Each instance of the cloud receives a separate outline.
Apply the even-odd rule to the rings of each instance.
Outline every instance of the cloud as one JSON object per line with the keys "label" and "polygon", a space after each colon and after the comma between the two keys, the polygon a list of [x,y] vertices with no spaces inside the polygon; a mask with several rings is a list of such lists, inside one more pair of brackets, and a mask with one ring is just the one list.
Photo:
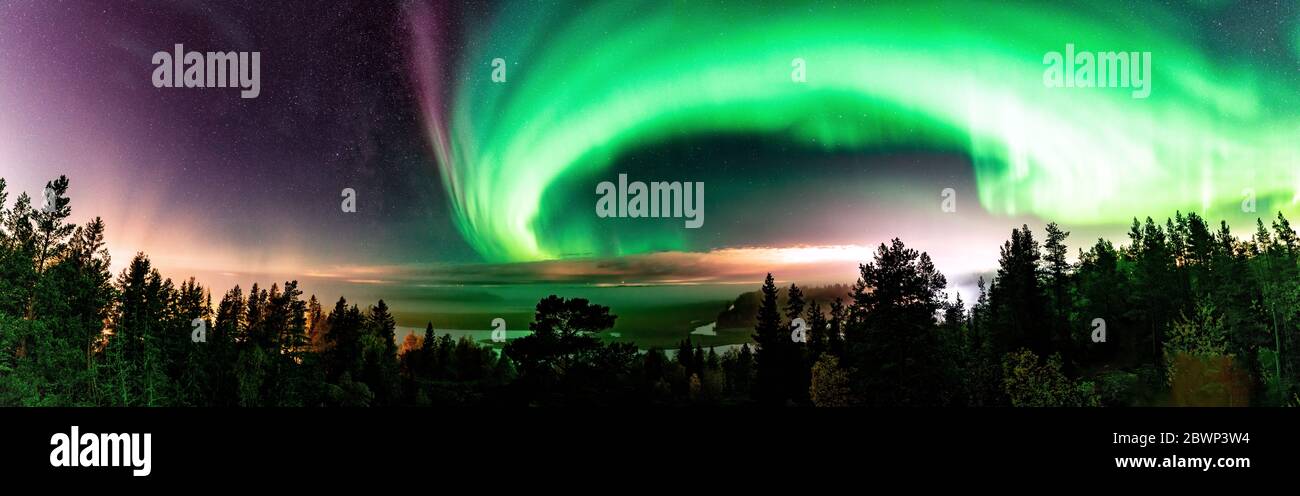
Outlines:
{"label": "cloud", "polygon": [[609,258],[590,258],[514,263],[438,264],[418,264],[375,266],[339,266],[311,273],[311,277],[323,279],[381,281],[388,284],[431,286],[506,286],[536,284],[561,284],[611,286],[697,285],[706,284],[750,284],[763,278],[768,271],[781,273],[783,279],[815,280],[819,282],[842,282],[855,277],[857,264],[869,260],[874,248],[856,245],[830,246],[758,247],[727,248],[705,252],[664,252]]}

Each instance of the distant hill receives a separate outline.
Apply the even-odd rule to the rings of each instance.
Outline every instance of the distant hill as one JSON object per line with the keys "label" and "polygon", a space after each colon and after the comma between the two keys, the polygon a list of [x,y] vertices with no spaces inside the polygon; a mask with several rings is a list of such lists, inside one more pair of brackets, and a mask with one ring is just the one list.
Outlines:
{"label": "distant hill", "polygon": [[[731,306],[717,315],[717,329],[730,329],[745,328],[752,329],[756,324],[756,316],[761,300],[761,291],[753,291],[743,293],[736,297]],[[824,314],[829,315],[829,304],[837,297],[843,298],[848,303],[850,286],[846,284],[833,285],[814,287],[801,287],[809,304],[815,301],[821,304]],[[784,314],[784,307],[788,300],[787,290],[788,286],[778,288],[778,302]]]}

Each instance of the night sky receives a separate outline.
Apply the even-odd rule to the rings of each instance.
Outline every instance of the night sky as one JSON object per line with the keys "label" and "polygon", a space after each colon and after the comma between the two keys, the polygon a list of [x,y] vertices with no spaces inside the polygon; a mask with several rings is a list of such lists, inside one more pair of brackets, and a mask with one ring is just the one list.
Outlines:
{"label": "night sky", "polygon": [[[170,277],[198,276],[218,289],[255,280],[303,279],[310,290],[381,296],[420,287],[529,284],[693,284],[758,282],[766,270],[802,283],[850,282],[874,246],[895,236],[930,253],[955,285],[966,287],[996,265],[997,249],[1013,227],[1058,221],[1072,232],[1071,249],[1102,236],[1120,240],[1131,218],[1197,211],[1249,233],[1254,217],[1294,212],[1300,178],[1300,9],[1295,2],[1153,2],[1118,8],[1112,3],[818,2],[756,8],[749,2],[516,2],[501,6],[431,2],[324,2],[310,7],[270,2],[104,2],[0,1],[0,177],[37,198],[45,180],[69,175],[74,222],[103,216],[116,268],[142,250]],[[595,185],[623,173],[638,181],[705,181],[705,225],[684,230],[681,219],[601,219],[594,215]],[[1083,50],[1152,51],[1151,96],[1141,100],[1118,88],[1047,88],[1043,83],[1043,55],[1071,43]],[[151,55],[179,43],[187,50],[261,52],[261,95],[243,100],[236,89],[154,88]],[[344,187],[358,191],[357,213],[339,209]],[[945,187],[957,192],[956,213],[939,209]],[[1239,209],[1244,189],[1255,192],[1259,214]],[[506,60],[506,82],[493,82],[491,60]],[[806,82],[791,81],[791,60],[806,63]]]}
{"label": "night sky", "polygon": [[[109,222],[111,245],[122,254],[144,249],[165,267],[172,260],[244,270],[329,263],[473,259],[473,254],[449,225],[448,207],[420,129],[418,110],[408,84],[401,8],[377,2],[337,3],[311,10],[235,3],[162,2],[127,5],[39,2],[5,2],[0,20],[0,111],[3,134],[0,163],[13,188],[38,193],[45,180],[62,173],[71,177],[74,217],[101,215]],[[196,51],[261,51],[261,96],[242,100],[235,89],[153,88],[151,54],[179,43]],[[356,214],[344,214],[339,207],[342,188],[356,189],[360,204]]]}

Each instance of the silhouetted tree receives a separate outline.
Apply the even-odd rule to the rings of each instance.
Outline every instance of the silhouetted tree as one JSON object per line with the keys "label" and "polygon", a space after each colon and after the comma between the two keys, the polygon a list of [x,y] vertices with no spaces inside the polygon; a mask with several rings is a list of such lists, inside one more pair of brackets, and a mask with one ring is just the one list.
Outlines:
{"label": "silhouetted tree", "polygon": [[901,240],[895,239],[888,245],[879,245],[872,262],[860,265],[860,278],[853,287],[853,313],[859,316],[849,328],[845,366],[856,370],[854,381],[856,396],[877,405],[942,405],[949,401],[953,393],[949,365],[943,362],[935,318],[942,304],[940,295],[947,281],[935,268],[928,255],[905,247]]}
{"label": "silhouetted tree", "polygon": [[1011,239],[1001,247],[997,277],[989,291],[989,327],[993,332],[994,349],[1001,354],[1023,346],[1040,353],[1049,350],[1052,341],[1047,318],[1046,299],[1040,282],[1038,266],[1041,257],[1038,245],[1027,225],[1012,231]]}
{"label": "silhouetted tree", "polygon": [[[503,353],[515,363],[519,370],[521,386],[527,398],[546,402],[566,399],[573,402],[614,401],[616,395],[630,393],[630,391],[610,391],[612,380],[630,373],[630,366],[635,357],[635,348],[617,344],[605,346],[595,337],[596,333],[613,327],[617,316],[610,315],[608,307],[593,304],[582,298],[565,299],[551,294],[537,304],[534,320],[530,325],[532,334],[510,341]],[[566,398],[555,395],[567,389],[572,395]],[[610,393],[608,397],[600,397],[604,393]]]}
{"label": "silhouetted tree", "polygon": [[769,272],[761,289],[762,298],[758,312],[754,338],[757,344],[756,365],[757,372],[756,397],[759,403],[766,405],[784,405],[788,397],[787,366],[787,357],[790,356],[791,340],[781,320],[778,307],[778,290]]}

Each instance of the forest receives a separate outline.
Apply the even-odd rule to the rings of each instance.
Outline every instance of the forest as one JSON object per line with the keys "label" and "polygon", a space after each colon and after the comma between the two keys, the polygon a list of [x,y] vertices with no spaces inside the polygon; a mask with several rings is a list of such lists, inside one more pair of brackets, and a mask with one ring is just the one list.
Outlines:
{"label": "forest", "polygon": [[[0,406],[620,406],[625,405],[888,406],[1297,406],[1299,364],[1294,348],[1300,316],[1300,244],[1286,217],[1258,219],[1250,236],[1236,237],[1224,221],[1215,226],[1195,213],[1177,213],[1162,222],[1133,219],[1126,246],[1099,239],[1071,255],[1066,231],[1049,222],[1040,238],[1027,226],[1013,229],[1001,249],[996,276],[979,282],[979,299],[970,305],[947,295],[948,282],[928,256],[895,239],[878,247],[872,260],[861,262],[857,282],[829,301],[811,300],[797,284],[778,286],[770,273],[762,284],[751,344],[720,354],[685,339],[673,353],[601,340],[618,318],[606,307],[581,298],[546,297],[537,303],[530,333],[500,347],[438,333],[433,324],[398,343],[394,316],[383,300],[362,307],[341,297],[331,307],[303,294],[296,280],[215,293],[192,278],[178,282],[162,277],[145,253],[136,254],[120,273],[112,275],[102,219],[72,225],[67,177],[48,182],[44,205],[37,208],[24,192],[11,204],[0,178]],[[808,323],[806,336],[791,338],[796,317]],[[204,343],[191,340],[196,319],[206,331]]]}

